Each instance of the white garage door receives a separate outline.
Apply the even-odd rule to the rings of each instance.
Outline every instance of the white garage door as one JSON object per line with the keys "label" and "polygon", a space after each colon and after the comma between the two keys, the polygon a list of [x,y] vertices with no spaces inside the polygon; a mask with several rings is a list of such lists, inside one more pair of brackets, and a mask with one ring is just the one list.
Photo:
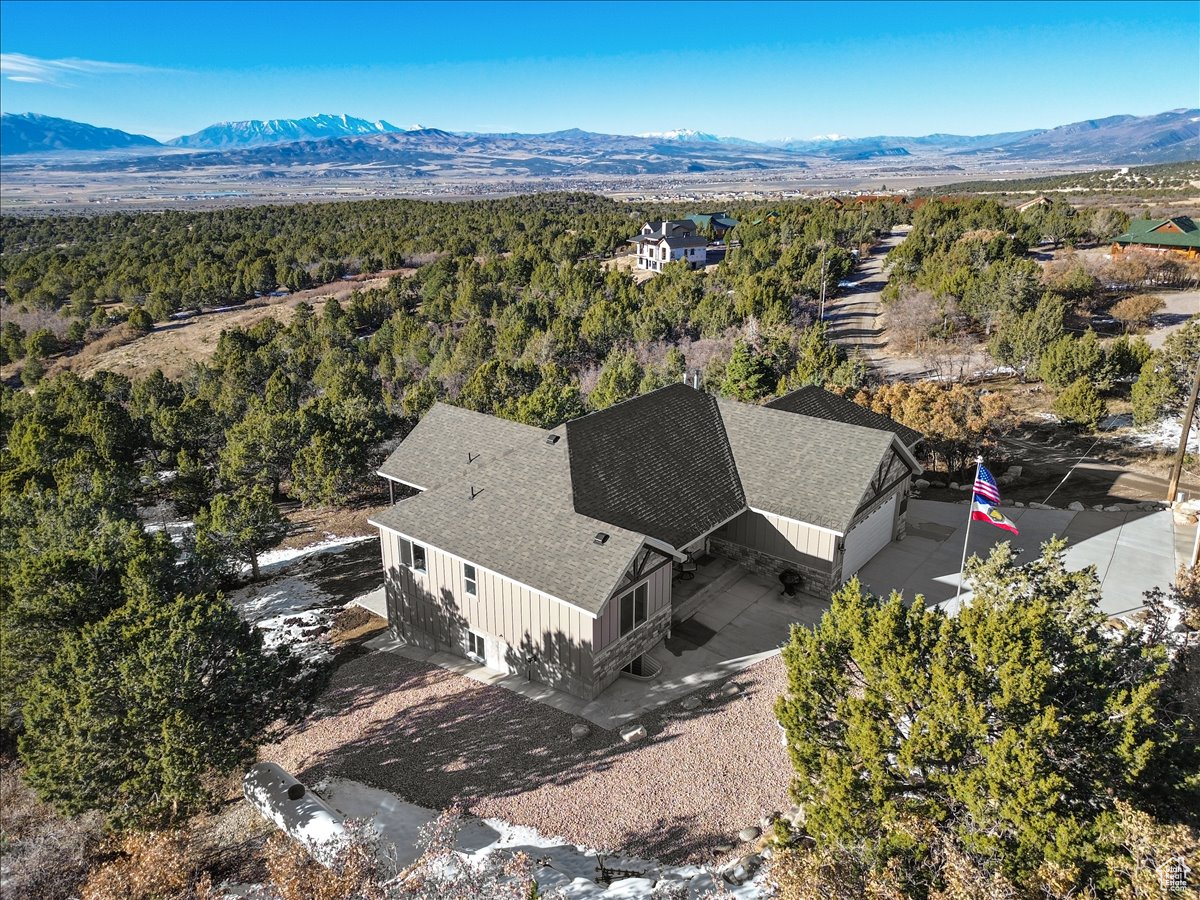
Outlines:
{"label": "white garage door", "polygon": [[896,497],[892,496],[885,504],[855,526],[846,536],[846,548],[843,555],[842,581],[850,579],[885,546],[891,541],[896,501]]}

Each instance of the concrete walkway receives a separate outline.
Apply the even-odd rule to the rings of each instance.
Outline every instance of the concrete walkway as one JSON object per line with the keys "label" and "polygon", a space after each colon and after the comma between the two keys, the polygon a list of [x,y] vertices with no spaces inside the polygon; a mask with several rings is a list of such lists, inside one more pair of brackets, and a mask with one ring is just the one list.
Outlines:
{"label": "concrete walkway", "polygon": [[662,672],[650,682],[622,676],[596,700],[588,701],[514,674],[501,674],[451,652],[435,652],[412,646],[385,633],[365,643],[368,648],[399,653],[407,658],[428,662],[482,683],[496,685],[586,719],[601,728],[614,729],[652,710],[729,676],[778,653],[789,636],[791,623],[815,624],[829,604],[813,596],[782,597],[778,583],[744,571],[724,591],[712,597],[685,622],[674,625],[671,637],[655,646],[648,654],[662,666]]}
{"label": "concrete walkway", "polygon": [[[971,527],[968,554],[985,555],[995,543],[1007,540],[1023,551],[1023,559],[1030,559],[1038,553],[1041,543],[1055,534],[1069,539],[1066,562],[1072,570],[1094,564],[1102,586],[1101,610],[1110,615],[1134,611],[1144,606],[1143,592],[1157,586],[1166,589],[1176,571],[1176,541],[1170,511],[1137,511],[1113,512],[1025,509],[1004,507],[1003,512],[1019,526],[1019,537],[985,523],[975,522]],[[899,589],[909,598],[922,593],[929,604],[953,600],[957,589],[967,517],[967,505],[914,499],[910,502],[906,540],[889,545],[860,571],[860,579],[877,594]],[[970,590],[964,587],[963,599],[970,597]]]}

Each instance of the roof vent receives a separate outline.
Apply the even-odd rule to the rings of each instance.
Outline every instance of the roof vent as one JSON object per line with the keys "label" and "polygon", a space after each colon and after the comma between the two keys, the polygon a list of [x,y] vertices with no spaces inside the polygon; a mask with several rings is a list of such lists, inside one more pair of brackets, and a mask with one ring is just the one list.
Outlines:
{"label": "roof vent", "polygon": [[597,532],[593,540],[593,544],[601,545],[605,544],[609,539],[609,534],[602,532]]}
{"label": "roof vent", "polygon": [[556,444],[559,440],[561,436],[554,434],[549,434],[545,439],[545,443],[548,445],[552,445]]}

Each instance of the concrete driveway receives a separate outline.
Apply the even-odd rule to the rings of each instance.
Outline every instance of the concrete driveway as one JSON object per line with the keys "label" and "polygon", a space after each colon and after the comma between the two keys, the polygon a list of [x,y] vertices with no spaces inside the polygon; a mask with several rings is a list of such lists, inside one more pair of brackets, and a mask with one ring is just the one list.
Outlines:
{"label": "concrete driveway", "polygon": [[[1068,538],[1067,567],[1077,569],[1094,564],[1102,586],[1101,610],[1110,616],[1135,610],[1144,605],[1143,593],[1156,586],[1166,589],[1176,570],[1176,541],[1170,511],[1083,512],[1004,507],[1003,512],[1019,526],[1018,537],[980,521],[971,525],[968,554],[984,556],[994,544],[1009,539],[1029,560],[1038,553],[1042,542],[1055,535]],[[915,500],[910,502],[906,540],[889,545],[860,570],[860,580],[877,594],[899,589],[909,598],[921,593],[930,605],[955,599],[968,512],[966,504]],[[964,587],[963,600],[970,597],[969,585]]]}

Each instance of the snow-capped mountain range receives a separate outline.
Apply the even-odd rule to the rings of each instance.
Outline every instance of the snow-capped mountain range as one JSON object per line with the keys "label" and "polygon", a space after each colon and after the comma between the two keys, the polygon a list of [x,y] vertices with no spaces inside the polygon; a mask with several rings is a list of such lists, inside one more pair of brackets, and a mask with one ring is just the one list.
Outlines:
{"label": "snow-capped mountain range", "polygon": [[757,142],[684,128],[633,135],[613,135],[570,129],[543,134],[450,132],[421,125],[405,130],[387,122],[326,113],[305,118],[223,122],[161,144],[148,137],[40,115],[4,113],[0,125],[0,152],[7,158],[22,154],[55,154],[61,151],[121,151],[146,158],[148,169],[165,170],[191,165],[259,166],[377,162],[410,167],[416,173],[446,154],[465,154],[485,168],[526,171],[530,174],[642,173],[804,167],[807,160],[860,161],[886,157],[937,157],[942,164],[967,163],[971,157],[1010,160],[1139,164],[1200,159],[1200,134],[1196,109],[1180,109],[1149,116],[1114,116],[1045,129],[972,136],[944,134],[852,138],[834,133],[803,140],[786,139]]}

